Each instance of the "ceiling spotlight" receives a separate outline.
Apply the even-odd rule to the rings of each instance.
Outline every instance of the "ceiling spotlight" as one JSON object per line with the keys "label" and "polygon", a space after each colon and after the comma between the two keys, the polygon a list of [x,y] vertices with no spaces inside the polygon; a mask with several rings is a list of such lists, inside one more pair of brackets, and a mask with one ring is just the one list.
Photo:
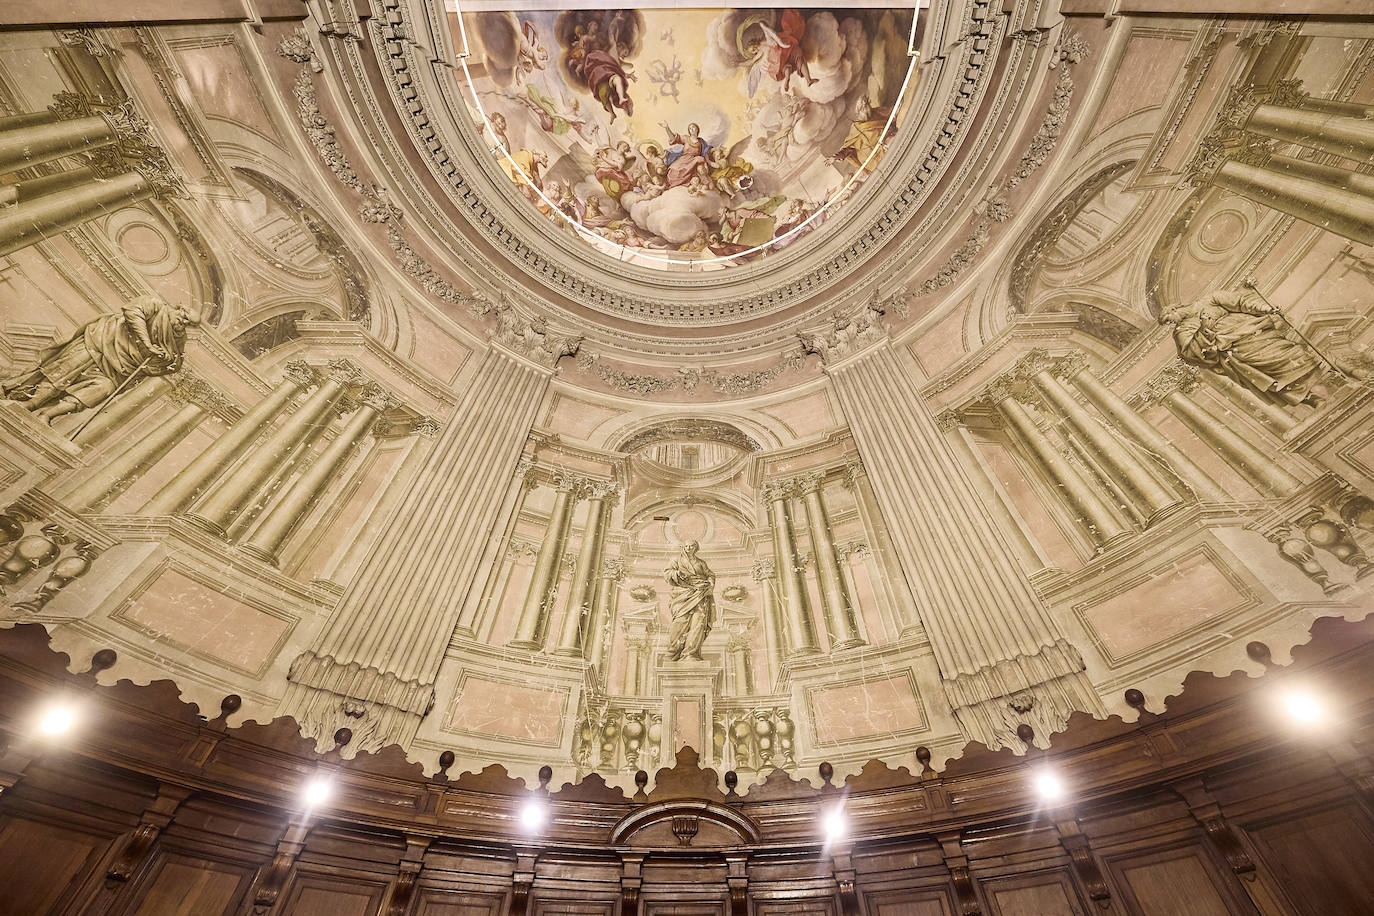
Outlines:
{"label": "ceiling spotlight", "polygon": [[833,843],[844,838],[847,833],[847,821],[842,805],[836,805],[826,814],[824,821],[827,843]]}
{"label": "ceiling spotlight", "polygon": [[1035,789],[1044,801],[1052,803],[1060,800],[1066,795],[1066,787],[1058,775],[1049,770],[1041,770],[1035,775],[1034,783]]}
{"label": "ceiling spotlight", "polygon": [[59,704],[53,706],[46,710],[39,722],[39,728],[42,733],[55,736],[69,731],[74,724],[76,718],[75,711],[69,705]]}
{"label": "ceiling spotlight", "polygon": [[307,808],[315,808],[326,802],[332,794],[333,789],[332,782],[326,777],[317,777],[306,786],[303,793],[303,799]]}
{"label": "ceiling spotlight", "polygon": [[1327,717],[1327,711],[1324,704],[1314,694],[1302,689],[1291,689],[1282,694],[1281,701],[1283,710],[1293,721],[1301,725],[1315,725],[1323,723]]}
{"label": "ceiling spotlight", "polygon": [[536,799],[531,799],[526,801],[520,812],[521,825],[526,832],[535,833],[542,829],[548,819],[548,812],[546,806],[540,801]]}

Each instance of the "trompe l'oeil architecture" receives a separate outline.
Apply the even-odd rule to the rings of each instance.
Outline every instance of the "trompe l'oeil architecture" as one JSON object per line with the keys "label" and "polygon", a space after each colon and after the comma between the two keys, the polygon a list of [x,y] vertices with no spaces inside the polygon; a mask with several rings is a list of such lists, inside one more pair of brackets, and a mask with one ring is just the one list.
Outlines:
{"label": "trompe l'oeil architecture", "polygon": [[[1267,788],[1221,789],[1209,766],[1260,766],[1244,673],[1278,678],[1306,643],[1311,670],[1354,671],[1374,591],[1374,20],[1334,1],[1299,10],[1237,0],[1190,13],[1148,0],[696,8],[653,2],[629,10],[491,0],[227,0],[142,4],[66,0],[0,10],[0,626],[1,721],[0,850],[29,844],[81,782],[24,730],[41,683],[112,703],[159,738],[100,763],[158,786],[61,875],[23,891],[21,912],[172,912],[164,840],[214,793],[286,811],[266,759],[357,779],[335,822],[295,819],[196,892],[191,912],[311,913],[339,906],[301,864],[332,830],[389,830],[399,850],[360,913],[556,913],[611,880],[614,913],[661,913],[799,914],[1332,912],[1373,887],[1342,871],[1299,894],[1282,875],[1318,868],[1220,806],[1264,808]],[[1032,772],[1060,748],[1129,747],[1168,713],[1214,723],[1216,745],[1150,738],[1161,775],[1074,770],[1103,810],[1052,816],[1055,853],[990,846],[1045,812],[965,808],[983,773]],[[1366,685],[1350,674],[1346,736],[1324,804],[1347,821],[1309,825],[1312,848],[1372,853]],[[1146,787],[1184,799],[1169,842],[1097,854],[1102,821]],[[917,818],[865,821],[835,854],[788,818],[819,817],[844,785],[859,808],[887,790]],[[498,802],[532,788],[556,803],[544,853]],[[668,860],[721,891],[663,891],[645,869],[676,846],[731,852]],[[451,794],[390,819],[380,813],[405,783]],[[457,841],[497,843],[484,867],[433,852]],[[940,881],[870,858],[883,837]],[[612,878],[577,869],[573,849],[616,856]],[[1212,909],[1165,908],[1175,882]]]}

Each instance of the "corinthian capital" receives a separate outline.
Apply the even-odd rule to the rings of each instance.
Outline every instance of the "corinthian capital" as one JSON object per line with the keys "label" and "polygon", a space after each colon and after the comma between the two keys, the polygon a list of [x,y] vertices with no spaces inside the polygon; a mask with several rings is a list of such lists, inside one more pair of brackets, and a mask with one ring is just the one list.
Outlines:
{"label": "corinthian capital", "polygon": [[757,560],[751,566],[751,577],[756,581],[761,581],[774,578],[776,574],[775,571],[775,560],[766,558]]}
{"label": "corinthian capital", "polygon": [[796,476],[791,481],[797,492],[804,494],[819,492],[824,482],[825,472],[820,470],[814,470]]}
{"label": "corinthian capital", "polygon": [[1088,361],[1086,356],[1082,351],[1074,350],[1056,360],[1053,369],[1054,374],[1060,378],[1069,379],[1078,373],[1088,368]]}
{"label": "corinthian capital", "polygon": [[496,314],[497,326],[492,332],[492,338],[502,346],[536,363],[550,369],[554,369],[562,358],[576,356],[584,338],[580,336],[560,336],[551,331],[546,320],[542,316],[528,317],[520,313],[510,301],[504,297],[487,310]]}
{"label": "corinthian capital", "polygon": [[361,383],[365,377],[362,370],[356,363],[344,358],[336,358],[328,361],[328,376],[334,381],[344,385]]}
{"label": "corinthian capital", "polygon": [[961,415],[957,410],[951,409],[946,409],[934,417],[937,427],[943,432],[950,432],[957,429],[964,423]]}
{"label": "corinthian capital", "polygon": [[299,387],[305,387],[314,383],[317,379],[317,372],[303,360],[292,360],[283,366],[283,379]]}
{"label": "corinthian capital", "polygon": [[871,301],[856,313],[848,315],[837,314],[832,317],[830,327],[815,333],[798,335],[803,352],[818,354],[827,365],[841,360],[885,339],[888,331],[881,320],[884,311],[876,301]]}
{"label": "corinthian capital", "polygon": [[1035,348],[1022,355],[1013,365],[1010,371],[1014,377],[1028,380],[1041,373],[1052,370],[1055,365],[1055,359],[1045,349]]}
{"label": "corinthian capital", "polygon": [[571,493],[579,497],[584,494],[589,485],[587,479],[564,469],[553,469],[552,476],[555,487],[559,492]]}
{"label": "corinthian capital", "polygon": [[613,500],[619,494],[620,486],[618,482],[614,481],[590,481],[587,486],[587,493],[590,498],[599,499],[608,499]]}
{"label": "corinthian capital", "polygon": [[385,389],[373,382],[365,383],[357,396],[360,405],[378,412],[383,412],[398,404]]}
{"label": "corinthian capital", "polygon": [[768,481],[764,483],[760,491],[761,495],[765,501],[771,501],[785,500],[791,496],[793,491],[793,482],[789,479]]}
{"label": "corinthian capital", "polygon": [[1195,389],[1201,382],[1197,369],[1177,359],[1164,366],[1151,377],[1136,395],[1140,407],[1147,407],[1161,401],[1169,394],[1175,391],[1187,393]]}

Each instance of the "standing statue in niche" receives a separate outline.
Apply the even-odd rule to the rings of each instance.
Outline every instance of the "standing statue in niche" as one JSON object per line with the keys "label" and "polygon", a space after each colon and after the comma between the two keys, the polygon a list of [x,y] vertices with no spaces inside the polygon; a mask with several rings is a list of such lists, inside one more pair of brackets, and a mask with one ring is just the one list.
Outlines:
{"label": "standing statue in niche", "polygon": [[[1327,369],[1324,359],[1302,341],[1294,338],[1295,332],[1275,306],[1251,291],[1215,291],[1184,305],[1163,310],[1158,322],[1171,326],[1178,352],[1185,361],[1226,376],[1285,407],[1298,404],[1319,405],[1328,392],[1318,382]],[[1339,366],[1348,374],[1356,374],[1354,367]]]}
{"label": "standing statue in niche", "polygon": [[123,306],[119,311],[92,320],[76,331],[70,339],[40,352],[38,365],[26,372],[0,381],[4,398],[17,401],[50,425],[56,418],[82,410],[96,408],[144,378],[177,373],[183,364],[187,327],[199,324],[199,313],[189,305],[172,306],[157,297],[143,297]]}
{"label": "standing statue in niche", "polygon": [[714,615],[714,596],[715,574],[698,555],[699,545],[697,541],[688,541],[683,547],[681,554],[665,571],[665,580],[671,591],[670,604],[672,621],[669,635],[668,656],[674,661],[686,658],[701,660],[701,647],[711,628]]}

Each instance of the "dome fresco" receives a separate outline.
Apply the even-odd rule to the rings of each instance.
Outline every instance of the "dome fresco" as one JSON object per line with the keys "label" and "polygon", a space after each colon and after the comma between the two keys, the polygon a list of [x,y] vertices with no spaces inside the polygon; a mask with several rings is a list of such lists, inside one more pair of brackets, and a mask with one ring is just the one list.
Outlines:
{"label": "dome fresco", "polygon": [[518,194],[560,228],[610,257],[663,270],[714,270],[744,264],[802,242],[822,227],[877,169],[902,122],[918,76],[913,9],[862,8],[519,10],[493,11],[484,6],[481,12],[450,13],[462,26],[455,29],[469,114]]}

